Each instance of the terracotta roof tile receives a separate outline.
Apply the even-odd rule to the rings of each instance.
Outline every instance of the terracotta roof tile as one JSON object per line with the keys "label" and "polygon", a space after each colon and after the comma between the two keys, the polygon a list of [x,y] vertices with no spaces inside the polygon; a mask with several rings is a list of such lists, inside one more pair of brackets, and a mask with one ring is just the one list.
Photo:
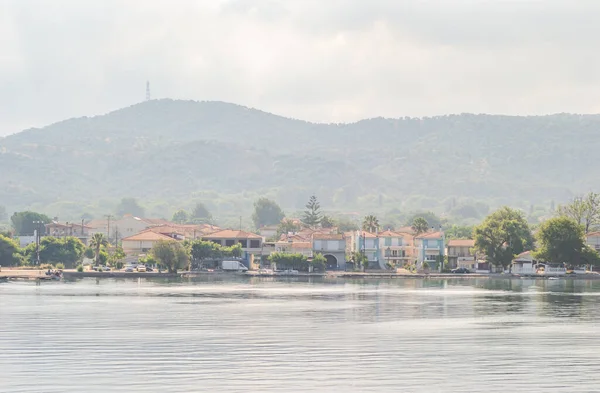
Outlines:
{"label": "terracotta roof tile", "polygon": [[203,236],[203,238],[208,239],[262,239],[262,237],[253,233],[237,230],[233,230],[227,229],[212,233],[208,235]]}
{"label": "terracotta roof tile", "polygon": [[175,239],[163,234],[150,231],[144,231],[132,236],[128,237],[122,239],[122,241],[150,241],[167,240],[171,240],[175,241]]}
{"label": "terracotta roof tile", "polygon": [[433,239],[442,238],[443,234],[443,232],[438,231],[436,232],[430,232],[422,234],[421,235],[416,237],[418,239]]}
{"label": "terracotta roof tile", "polygon": [[315,233],[317,234],[313,234],[313,239],[316,240],[343,240],[344,238],[345,237],[341,234],[329,234]]}
{"label": "terracotta roof tile", "polygon": [[455,247],[474,247],[475,243],[475,241],[471,239],[453,239],[447,241],[447,246],[450,247],[454,246]]}

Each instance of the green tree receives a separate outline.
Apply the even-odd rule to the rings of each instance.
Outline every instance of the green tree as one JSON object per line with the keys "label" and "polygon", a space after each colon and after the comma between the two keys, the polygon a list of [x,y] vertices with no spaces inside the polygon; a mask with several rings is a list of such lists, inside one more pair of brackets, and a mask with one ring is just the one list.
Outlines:
{"label": "green tree", "polygon": [[117,263],[123,260],[126,256],[126,255],[122,247],[119,246],[115,248],[113,252],[109,255],[108,262],[111,266],[117,266]]}
{"label": "green tree", "polygon": [[277,231],[278,238],[281,234],[294,233],[299,231],[302,229],[300,225],[295,224],[294,222],[290,220],[284,219],[279,225]]}
{"label": "green tree", "polygon": [[89,259],[93,259],[95,257],[95,253],[93,248],[89,247],[84,251],[84,257]]}
{"label": "green tree", "polygon": [[190,219],[195,223],[212,223],[212,215],[203,203],[197,202],[195,206],[190,215]]}
{"label": "green tree", "polygon": [[144,217],[144,208],[139,204],[135,198],[122,198],[120,202],[117,206],[116,213],[118,217],[122,217],[127,214],[130,214],[136,217]]}
{"label": "green tree", "polygon": [[317,226],[321,221],[321,217],[320,204],[314,194],[309,200],[305,207],[308,209],[304,211],[302,222],[309,227],[313,228]]}
{"label": "green tree", "polygon": [[256,228],[260,228],[267,225],[272,225],[279,224],[285,216],[285,215],[279,205],[275,202],[264,197],[260,197],[257,201],[254,202],[254,212],[252,218],[254,224]]}
{"label": "green tree", "polygon": [[504,268],[508,267],[515,255],[525,251],[533,249],[533,236],[526,220],[522,212],[507,207],[503,207],[485,218],[483,223],[476,227],[474,231],[475,249],[486,256],[487,260],[496,266],[500,266]]}
{"label": "green tree", "polygon": [[51,219],[47,216],[43,214],[35,212],[29,211],[25,211],[23,212],[15,212],[11,217],[11,221],[14,229],[17,236],[24,236],[33,235],[35,230],[38,229],[42,235],[45,233],[45,229],[44,225],[36,224],[33,223],[41,221],[45,224],[51,222]]}
{"label": "green tree", "polygon": [[414,213],[410,216],[406,222],[406,225],[411,226],[416,218],[422,218],[428,223],[429,227],[439,228],[441,226],[446,222],[440,218],[434,213],[429,211],[421,212]]}
{"label": "green tree", "polygon": [[380,227],[379,222],[376,216],[372,215],[368,215],[364,217],[362,225],[362,230],[369,232],[376,232]]}
{"label": "green tree", "polygon": [[356,268],[363,271],[367,269],[368,267],[368,263],[369,263],[368,259],[364,253],[354,251],[347,257],[350,262],[354,263],[355,268]]}
{"label": "green tree", "polygon": [[412,222],[411,227],[415,235],[415,236],[419,236],[420,234],[425,233],[429,230],[429,224],[425,218],[421,217],[416,217]]}
{"label": "green tree", "polygon": [[177,273],[178,270],[183,268],[188,265],[189,257],[187,251],[182,244],[176,241],[164,240],[160,240],[156,242],[151,251],[152,257],[156,259],[156,261],[167,269],[169,273]]}
{"label": "green tree", "polygon": [[345,232],[354,231],[359,229],[359,227],[357,223],[347,219],[338,219],[337,222],[337,226],[339,231],[341,232]]}
{"label": "green tree", "polygon": [[320,253],[316,253],[310,263],[312,266],[314,271],[324,272],[326,269],[326,258]]}
{"label": "green tree", "polygon": [[188,213],[184,210],[179,210],[173,214],[172,219],[171,221],[175,223],[181,224],[185,224],[189,221],[189,217]]}
{"label": "green tree", "polygon": [[303,255],[298,253],[294,254],[276,252],[274,253],[270,254],[268,258],[271,263],[276,263],[277,269],[292,269],[302,271],[307,271],[309,264],[307,257]]}
{"label": "green tree", "polygon": [[334,219],[326,215],[325,215],[321,218],[321,222],[320,223],[322,228],[332,228],[336,226],[336,223]]}
{"label": "green tree", "polygon": [[0,266],[12,266],[19,265],[20,261],[19,253],[20,251],[18,243],[12,239],[9,238],[2,235],[0,235]]}
{"label": "green tree", "polygon": [[100,260],[100,253],[101,247],[109,245],[108,244],[108,242],[104,234],[100,233],[94,233],[91,238],[89,244],[92,249],[94,249],[95,255],[95,264],[99,266]]}
{"label": "green tree", "polygon": [[558,215],[570,218],[578,224],[583,226],[585,233],[589,233],[591,231],[596,229],[600,223],[600,194],[592,192],[582,197],[575,198],[570,204],[558,207]]}
{"label": "green tree", "polygon": [[211,241],[196,240],[191,243],[190,253],[195,268],[202,268],[203,264],[206,260],[219,258],[221,246]]}
{"label": "green tree", "polygon": [[473,232],[474,226],[467,226],[453,225],[444,231],[446,239],[473,239]]}
{"label": "green tree", "polygon": [[539,259],[552,263],[564,263],[578,265],[582,264],[582,258],[587,247],[585,240],[585,235],[583,227],[571,218],[563,216],[549,219],[542,223],[539,227],[535,237],[538,243],[538,250],[534,255]]}
{"label": "green tree", "polygon": [[[41,238],[39,249],[40,263],[45,264],[53,264],[62,263],[70,268],[75,267],[82,257],[85,250],[85,246],[78,238],[72,237],[58,238],[50,236]],[[35,244],[30,244],[22,251],[30,262],[35,263],[37,256]]]}

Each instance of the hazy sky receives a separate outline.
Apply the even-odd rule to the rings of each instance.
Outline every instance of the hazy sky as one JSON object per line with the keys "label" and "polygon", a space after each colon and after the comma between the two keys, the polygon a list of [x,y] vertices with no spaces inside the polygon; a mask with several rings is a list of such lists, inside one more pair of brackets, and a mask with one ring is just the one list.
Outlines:
{"label": "hazy sky", "polygon": [[153,97],[228,101],[292,117],[323,122],[353,121],[365,117],[419,116],[461,112],[521,114],[540,114],[560,112],[600,112],[600,1],[421,0],[208,0],[204,1],[102,0],[0,0],[0,135],[76,116],[101,114],[144,100],[146,80],[150,80]]}

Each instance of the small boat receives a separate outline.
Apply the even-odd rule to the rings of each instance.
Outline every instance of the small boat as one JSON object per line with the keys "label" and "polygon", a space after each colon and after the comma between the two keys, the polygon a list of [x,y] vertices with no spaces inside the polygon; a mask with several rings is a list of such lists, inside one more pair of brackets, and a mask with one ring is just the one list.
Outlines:
{"label": "small boat", "polygon": [[60,270],[55,270],[53,271],[49,270],[44,274],[46,275],[46,279],[55,280],[61,280],[63,276],[62,271]]}

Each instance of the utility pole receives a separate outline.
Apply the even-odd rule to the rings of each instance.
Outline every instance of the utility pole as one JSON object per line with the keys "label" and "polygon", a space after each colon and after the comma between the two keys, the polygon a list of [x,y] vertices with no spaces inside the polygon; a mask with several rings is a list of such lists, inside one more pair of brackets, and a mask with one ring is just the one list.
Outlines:
{"label": "utility pole", "polygon": [[241,232],[242,228],[242,216],[240,216],[240,220],[239,229]]}
{"label": "utility pole", "polygon": [[115,226],[115,247],[119,246],[118,245],[118,227]]}
{"label": "utility pole", "polygon": [[36,262],[39,267],[40,264],[40,228],[42,223],[43,225],[43,221],[33,221],[34,227],[34,233],[36,244]]}
{"label": "utility pole", "polygon": [[107,240],[111,239],[110,238],[110,221],[113,216],[111,215],[105,215],[105,216],[107,219]]}

